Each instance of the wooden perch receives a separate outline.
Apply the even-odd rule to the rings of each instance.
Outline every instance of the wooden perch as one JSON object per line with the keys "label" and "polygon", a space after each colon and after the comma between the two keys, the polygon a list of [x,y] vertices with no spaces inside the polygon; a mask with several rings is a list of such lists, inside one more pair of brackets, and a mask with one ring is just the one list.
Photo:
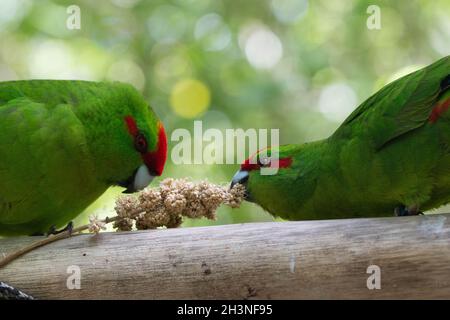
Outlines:
{"label": "wooden perch", "polygon": [[[102,233],[98,235],[81,235],[53,243],[27,254],[0,270],[0,279],[38,298],[80,299],[199,299],[238,299],[357,298],[450,298],[450,214],[409,217],[370,219],[358,219],[247,224],[120,233]],[[30,237],[0,239],[0,254],[15,250],[37,239]],[[367,282],[371,274],[366,272],[370,265],[377,265],[381,271],[381,289],[368,290]],[[69,266],[78,266],[81,272],[80,289],[67,289],[67,282],[73,271]]]}

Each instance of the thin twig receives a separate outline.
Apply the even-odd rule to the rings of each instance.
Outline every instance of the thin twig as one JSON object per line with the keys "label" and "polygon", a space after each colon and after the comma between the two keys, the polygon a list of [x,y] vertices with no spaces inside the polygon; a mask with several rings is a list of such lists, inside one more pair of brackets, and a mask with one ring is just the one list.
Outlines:
{"label": "thin twig", "polygon": [[[22,248],[7,255],[2,259],[0,261],[0,268],[1,268],[12,262],[14,260],[31,251],[35,249],[59,240],[71,237],[72,236],[77,235],[84,231],[89,229],[90,224],[87,224],[76,228],[72,230],[67,230],[55,235],[51,235],[43,239],[34,242]],[[106,217],[102,222],[106,224],[116,221],[119,217],[115,216],[111,218]]]}

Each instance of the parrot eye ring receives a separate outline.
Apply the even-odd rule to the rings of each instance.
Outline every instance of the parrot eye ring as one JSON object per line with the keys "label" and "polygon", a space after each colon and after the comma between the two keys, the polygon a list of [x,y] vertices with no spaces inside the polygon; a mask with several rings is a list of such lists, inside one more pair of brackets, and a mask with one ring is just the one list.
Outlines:
{"label": "parrot eye ring", "polygon": [[271,159],[268,157],[260,157],[258,160],[260,166],[265,167],[270,166],[271,162]]}
{"label": "parrot eye ring", "polygon": [[135,136],[134,143],[134,145],[136,150],[141,153],[146,153],[148,148],[147,141],[144,135],[145,134],[139,133]]}

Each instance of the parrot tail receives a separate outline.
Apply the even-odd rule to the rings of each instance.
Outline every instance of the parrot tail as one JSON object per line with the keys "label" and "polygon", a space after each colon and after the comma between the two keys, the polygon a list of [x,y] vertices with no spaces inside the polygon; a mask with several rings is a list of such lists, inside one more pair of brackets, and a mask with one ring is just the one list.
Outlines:
{"label": "parrot tail", "polygon": [[34,299],[31,295],[26,294],[19,290],[5,283],[0,281],[0,300],[34,300]]}

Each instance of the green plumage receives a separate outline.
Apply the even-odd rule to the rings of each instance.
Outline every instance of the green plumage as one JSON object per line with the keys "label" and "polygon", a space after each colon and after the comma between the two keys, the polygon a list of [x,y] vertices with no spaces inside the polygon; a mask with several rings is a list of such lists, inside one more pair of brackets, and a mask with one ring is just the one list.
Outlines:
{"label": "green plumage", "polygon": [[130,176],[142,162],[140,155],[134,150],[132,137],[128,134],[123,118],[130,114],[136,119],[138,126],[148,139],[149,149],[155,148],[157,141],[157,124],[158,120],[141,95],[131,86],[120,83],[101,83],[77,81],[32,80],[0,83],[0,235],[27,234],[47,232],[51,226],[62,226],[75,217],[106,190],[110,186]]}
{"label": "green plumage", "polygon": [[260,175],[258,170],[251,171],[246,185],[252,200],[273,214],[291,220],[381,216],[390,216],[398,206],[428,210],[450,202],[450,110],[437,110],[450,99],[450,58],[446,57],[431,65],[397,80],[386,86],[363,103],[349,116],[333,135],[326,139],[301,145],[280,146],[280,158],[292,157],[292,165],[287,168],[280,168],[277,175],[269,176]]}

